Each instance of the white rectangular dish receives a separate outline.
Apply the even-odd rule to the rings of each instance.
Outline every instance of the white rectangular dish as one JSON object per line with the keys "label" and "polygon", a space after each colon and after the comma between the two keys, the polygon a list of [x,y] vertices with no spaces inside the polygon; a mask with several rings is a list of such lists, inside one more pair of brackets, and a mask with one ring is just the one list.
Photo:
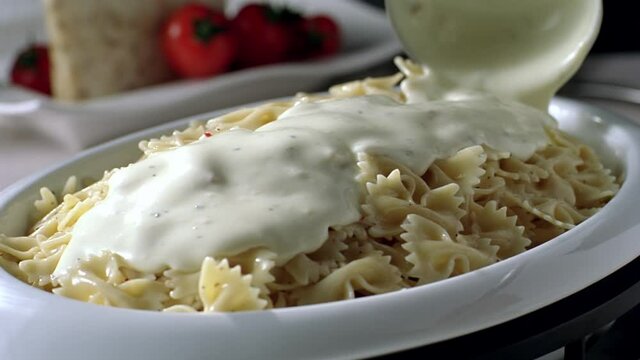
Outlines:
{"label": "white rectangular dish", "polygon": [[[184,80],[140,89],[116,95],[78,103],[67,103],[56,101],[27,90],[11,86],[0,86],[0,131],[3,127],[18,126],[42,133],[63,143],[71,149],[81,149],[120,135],[175,119],[243,103],[293,94],[298,91],[315,91],[330,84],[332,78],[356,73],[389,60],[401,51],[401,47],[394,34],[384,12],[356,0],[290,0],[273,2],[280,4],[288,4],[306,14],[327,14],[336,19],[342,30],[343,38],[343,50],[331,58],[303,62],[278,64],[232,72],[204,80]],[[5,70],[18,47],[30,38],[43,36],[40,3],[35,1],[22,1],[7,10],[0,18],[0,30],[8,29],[12,32],[0,31],[0,70]],[[247,0],[233,0],[228,2],[228,11],[233,15]],[[13,9],[15,17],[7,15]]]}

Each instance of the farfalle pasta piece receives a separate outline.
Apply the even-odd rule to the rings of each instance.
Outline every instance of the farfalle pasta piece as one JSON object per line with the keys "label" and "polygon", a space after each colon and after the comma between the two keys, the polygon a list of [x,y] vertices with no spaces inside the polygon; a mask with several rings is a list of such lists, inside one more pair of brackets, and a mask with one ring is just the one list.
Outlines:
{"label": "farfalle pasta piece", "polygon": [[[517,217],[517,223],[525,228],[524,236],[530,239],[534,246],[540,244],[540,239],[550,239],[549,235],[553,233],[556,236],[569,229],[574,227],[574,224],[566,223],[555,218],[552,214],[541,211],[533,204],[540,204],[550,200],[553,203],[558,203],[558,200],[547,198],[526,190],[527,187],[521,184],[516,186],[508,181],[505,189],[499,192],[498,196],[492,196],[490,201],[496,201],[499,206],[506,206],[509,212]],[[537,234],[540,232],[546,235]],[[556,230],[551,231],[552,228]],[[543,224],[548,223],[548,225]]]}
{"label": "farfalle pasta piece", "polygon": [[388,176],[378,175],[375,183],[367,183],[368,194],[363,209],[367,216],[364,220],[374,224],[369,229],[369,234],[374,237],[380,237],[389,239],[402,233],[403,231],[400,226],[408,214],[414,214],[433,219],[439,223],[443,223],[447,230],[454,233],[460,230],[462,226],[459,220],[464,212],[459,208],[464,199],[456,196],[459,190],[459,185],[451,184],[426,192],[421,198],[421,204],[413,203],[413,194],[402,180],[400,171],[394,170]]}
{"label": "farfalle pasta piece", "polygon": [[391,197],[408,202],[413,202],[413,194],[410,188],[409,189],[402,180],[400,170],[396,169],[386,176],[381,174],[377,175],[375,183],[371,183],[367,184],[367,190],[371,196],[384,197]]}
{"label": "farfalle pasta piece", "polygon": [[395,170],[387,177],[382,175],[378,175],[375,183],[367,183],[367,188],[368,194],[366,197],[365,203],[362,207],[367,216],[364,220],[373,225],[369,229],[369,234],[374,237],[380,237],[389,239],[402,233],[400,226],[410,209],[413,205],[410,200],[411,195],[402,183],[399,171]]}
{"label": "farfalle pasta piece", "polygon": [[104,252],[99,256],[93,256],[86,260],[82,261],[54,280],[60,286],[51,290],[56,294],[70,298],[91,303],[118,307],[159,310],[164,308],[164,303],[168,298],[168,289],[160,282],[156,281],[154,275],[135,279],[127,279],[120,268],[127,266],[120,257],[108,252]]}
{"label": "farfalle pasta piece", "polygon": [[35,211],[34,217],[37,219],[41,219],[47,214],[51,212],[59,205],[58,200],[53,192],[48,188],[41,188],[39,192],[40,194],[40,198],[34,202]]}
{"label": "farfalle pasta piece", "polygon": [[286,292],[317,282],[323,276],[331,272],[332,268],[340,266],[336,261],[333,267],[326,263],[321,263],[311,259],[307,254],[299,254],[282,266],[274,268],[271,273],[274,277],[274,281],[266,285],[268,286],[270,295],[276,294],[276,297],[271,296],[270,301],[276,299],[278,294],[282,292]]}
{"label": "farfalle pasta piece", "polygon": [[402,281],[399,270],[390,264],[390,258],[376,253],[373,253],[365,257],[354,260],[333,272],[315,284],[294,291],[292,295],[298,305],[321,303],[355,298],[358,293],[369,294],[378,294],[393,291],[402,288]]}
{"label": "farfalle pasta piece", "polygon": [[581,209],[588,208],[597,208],[601,207],[617,193],[619,187],[618,187],[613,176],[603,176],[599,174],[587,173],[589,174],[579,174],[569,179],[569,183],[573,189],[576,197],[575,206]]}
{"label": "farfalle pasta piece", "polygon": [[100,305],[127,308],[155,310],[160,310],[164,308],[163,304],[167,296],[166,291],[162,284],[152,280],[146,279],[138,279],[130,280],[118,285],[108,284],[91,272],[90,273],[76,274],[73,281],[65,278],[60,282],[60,287],[53,290],[55,294],[82,301]]}
{"label": "farfalle pasta piece", "polygon": [[[162,283],[155,280],[155,278],[150,278],[146,277],[127,280],[117,286],[117,288],[127,295],[120,303],[115,303],[115,306],[124,307],[129,307],[132,299],[133,299],[133,304],[140,304],[136,308],[159,310],[163,309],[168,298],[168,290]],[[112,299],[109,302],[114,303]]]}
{"label": "farfalle pasta piece", "polygon": [[341,227],[337,229],[330,229],[329,237],[319,249],[309,254],[299,254],[285,264],[284,266],[272,269],[275,276],[275,282],[268,284],[269,288],[276,292],[281,291],[288,291],[308,285],[316,282],[322,277],[327,275],[337,268],[345,264],[349,259],[343,254],[348,248],[347,244],[350,240],[357,241],[358,238],[366,242],[367,238],[366,230],[360,225],[354,224]]}
{"label": "farfalle pasta piece", "polygon": [[475,187],[472,200],[477,202],[480,201],[487,201],[490,199],[497,199],[501,197],[501,193],[504,189],[506,185],[506,182],[504,178],[490,174],[487,170],[487,173],[480,178],[480,182]]}
{"label": "farfalle pasta piece", "polygon": [[574,187],[574,191],[579,192],[576,196],[579,207],[600,207],[619,189],[619,185],[609,169],[605,169],[591,148],[579,143],[566,134],[562,133],[551,128],[548,132],[552,144],[537,153],[543,155],[536,157],[537,161],[545,164]]}
{"label": "farfalle pasta piece", "polygon": [[429,180],[426,182],[433,188],[449,184],[453,182],[459,185],[461,194],[466,197],[471,195],[475,186],[480,183],[480,177],[486,172],[482,167],[487,158],[486,154],[482,146],[478,145],[465,148],[459,151],[451,157],[444,159],[436,160],[429,170],[427,176]]}
{"label": "farfalle pasta piece", "polygon": [[359,169],[359,173],[357,174],[356,179],[362,187],[364,189],[366,189],[366,184],[375,181],[378,174],[381,174],[378,164],[376,160],[378,158],[366,153],[361,152],[356,154],[357,160],[357,165]]}
{"label": "farfalle pasta piece", "polygon": [[[465,215],[465,211],[461,208],[465,200],[459,195],[459,185],[452,183],[433,189],[425,195],[422,205],[427,208],[436,212],[440,216],[432,217],[432,220],[437,220],[451,234],[461,231],[462,227],[461,219]],[[431,212],[417,212],[418,215],[431,215]]]}
{"label": "farfalle pasta piece", "polygon": [[373,240],[368,243],[371,248],[371,252],[377,252],[390,257],[390,263],[394,266],[400,270],[403,275],[403,280],[407,286],[412,285],[405,281],[407,278],[406,274],[411,270],[412,265],[406,261],[406,257],[410,254],[402,247],[403,242],[399,241],[394,241],[387,243],[380,241]]}
{"label": "farfalle pasta piece", "polygon": [[270,290],[268,285],[274,282],[275,278],[271,271],[276,267],[275,260],[277,256],[274,252],[263,248],[258,248],[242,252],[240,254],[228,257],[229,265],[232,267],[238,265],[244,275],[251,275],[251,286],[260,289],[260,297],[266,300],[269,300],[268,296]]}
{"label": "farfalle pasta piece", "polygon": [[519,159],[512,157],[498,160],[489,165],[494,167],[493,172],[495,175],[513,180],[534,183],[538,182],[542,179],[547,179],[549,176],[549,172],[543,168],[537,165],[527,163]]}
{"label": "farfalle pasta piece", "polygon": [[320,278],[322,273],[326,273],[327,269],[322,269],[322,265],[317,262],[312,260],[306,254],[299,254],[284,265],[284,269],[291,277],[296,286],[305,286],[317,282]]}
{"label": "farfalle pasta piece", "polygon": [[[466,243],[482,251],[489,256],[497,256],[498,260],[502,260],[525,251],[527,247],[531,244],[530,240],[524,236],[524,226],[517,226],[517,216],[508,216],[506,207],[498,208],[497,202],[493,201],[489,201],[483,206],[472,202],[469,207],[469,211],[464,222],[468,224],[465,228],[464,238]],[[488,243],[485,241],[489,239]]]}
{"label": "farfalle pasta piece", "polygon": [[343,265],[352,261],[360,258],[368,254],[375,253],[376,251],[370,238],[364,239],[350,238],[345,240],[346,247],[341,253],[346,260]]}
{"label": "farfalle pasta piece", "polygon": [[573,188],[570,183],[570,182],[554,173],[553,173],[546,179],[536,184],[535,189],[528,191],[542,197],[549,197],[568,204],[575,207],[576,201],[576,195]]}
{"label": "farfalle pasta piece", "polygon": [[306,255],[311,259],[320,265],[320,272],[321,276],[326,276],[329,272],[345,263],[348,259],[343,255],[343,251],[349,247],[346,243],[349,239],[355,239],[363,241],[368,239],[367,229],[361,224],[357,223],[351,225],[336,227],[329,230],[329,237],[319,249]]}
{"label": "farfalle pasta piece", "polygon": [[532,164],[565,178],[577,173],[584,163],[584,160],[579,155],[576,149],[563,147],[556,145],[550,145],[534,154],[529,161]]}
{"label": "farfalle pasta piece", "polygon": [[525,160],[510,156],[509,152],[501,152],[485,145],[483,148],[487,156],[487,160],[484,166],[485,169],[490,176],[497,176],[508,179],[529,182],[537,182],[548,177],[549,173],[546,168],[530,161],[537,156],[536,152],[530,159]]}
{"label": "farfalle pasta piece", "polygon": [[407,276],[417,279],[418,285],[444,279],[480,268],[495,262],[495,259],[479,250],[464,244],[454,242],[444,228],[432,220],[416,215],[410,214],[402,226],[405,231],[400,237],[406,242],[401,246],[410,254],[405,259],[413,265]]}
{"label": "farfalle pasta piece", "polygon": [[492,239],[487,237],[482,237],[481,234],[457,234],[455,238],[455,242],[461,244],[466,245],[478,250],[483,253],[488,257],[494,260],[499,260],[497,253],[500,247],[492,244]]}
{"label": "farfalle pasta piece", "polygon": [[170,290],[169,293],[170,298],[182,305],[187,305],[194,308],[201,308],[201,303],[199,302],[198,285],[200,277],[200,271],[190,272],[181,271],[174,269],[170,269],[163,272],[164,280],[164,285]]}
{"label": "farfalle pasta piece", "polygon": [[30,236],[16,237],[10,237],[0,234],[0,260],[4,263],[14,263],[14,265],[5,267],[13,273],[21,273],[17,277],[30,284],[41,287],[49,286],[51,282],[51,274],[55,268],[64,249],[65,245],[69,242],[70,234],[62,232],[56,232],[50,237],[38,234]]}
{"label": "farfalle pasta piece", "polygon": [[408,193],[410,193],[412,202],[422,204],[424,203],[423,197],[429,191],[429,187],[420,176],[416,174],[407,167],[384,156],[374,156],[363,153],[358,153],[358,165],[360,172],[356,179],[366,188],[366,184],[376,182],[378,174],[387,177],[394,171],[400,171],[400,181]]}
{"label": "farfalle pasta piece", "polygon": [[560,235],[568,230],[557,226],[549,222],[539,218],[536,218],[533,222],[535,227],[535,231],[526,232],[529,239],[531,239],[532,243],[531,247],[537,246],[550,240]]}
{"label": "farfalle pasta piece", "polygon": [[202,264],[198,287],[200,299],[203,305],[203,311],[208,312],[242,311],[249,310],[258,310],[266,308],[268,302],[260,297],[260,289],[251,286],[251,275],[243,275],[239,266],[231,267],[226,259],[217,261],[210,257],[206,257]]}
{"label": "farfalle pasta piece", "polygon": [[78,192],[78,180],[76,176],[70,176],[66,181],[62,189],[62,195],[63,197],[68,194],[73,194]]}

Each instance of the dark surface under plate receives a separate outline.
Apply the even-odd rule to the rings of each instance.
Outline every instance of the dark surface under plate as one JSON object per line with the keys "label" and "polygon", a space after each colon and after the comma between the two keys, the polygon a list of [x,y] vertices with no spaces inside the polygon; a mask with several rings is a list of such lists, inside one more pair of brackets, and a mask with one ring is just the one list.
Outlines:
{"label": "dark surface under plate", "polygon": [[609,276],[581,291],[546,307],[521,317],[499,325],[467,335],[442,342],[389,355],[382,358],[467,359],[534,359],[564,346],[564,360],[609,360],[640,359],[640,256],[633,261]]}

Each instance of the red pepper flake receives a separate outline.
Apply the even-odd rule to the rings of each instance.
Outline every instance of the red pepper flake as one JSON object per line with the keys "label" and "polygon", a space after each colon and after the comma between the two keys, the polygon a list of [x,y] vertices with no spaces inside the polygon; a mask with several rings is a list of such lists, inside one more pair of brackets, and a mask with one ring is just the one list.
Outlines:
{"label": "red pepper flake", "polygon": [[208,131],[205,131],[204,134],[205,137],[211,137],[213,135],[212,132]]}

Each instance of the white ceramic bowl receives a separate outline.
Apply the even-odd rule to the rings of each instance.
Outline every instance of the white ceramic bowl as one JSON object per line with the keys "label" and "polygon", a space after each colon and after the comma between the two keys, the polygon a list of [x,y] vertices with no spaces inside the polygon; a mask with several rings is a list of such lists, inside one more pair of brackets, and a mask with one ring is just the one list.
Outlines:
{"label": "white ceramic bowl", "polygon": [[[610,274],[640,255],[640,214],[637,210],[640,192],[640,129],[629,121],[604,111],[573,101],[558,99],[553,102],[552,112],[559,120],[562,128],[593,146],[609,166],[625,174],[626,179],[618,195],[596,215],[552,241],[512,258],[476,271],[433,284],[387,294],[332,303],[266,311],[225,314],[172,314],[101,307],[55,296],[24,284],[0,269],[0,353],[6,360],[43,359],[214,359],[286,358],[329,359],[358,358],[382,354],[452,338],[501,323],[541,308],[580,290]],[[136,142],[186,125],[187,121],[183,120],[128,136],[89,150],[69,161],[16,184],[0,194],[0,232],[17,234],[24,230],[26,215],[41,185],[59,187],[69,174],[99,176],[104,169],[124,165],[137,157]]]}

